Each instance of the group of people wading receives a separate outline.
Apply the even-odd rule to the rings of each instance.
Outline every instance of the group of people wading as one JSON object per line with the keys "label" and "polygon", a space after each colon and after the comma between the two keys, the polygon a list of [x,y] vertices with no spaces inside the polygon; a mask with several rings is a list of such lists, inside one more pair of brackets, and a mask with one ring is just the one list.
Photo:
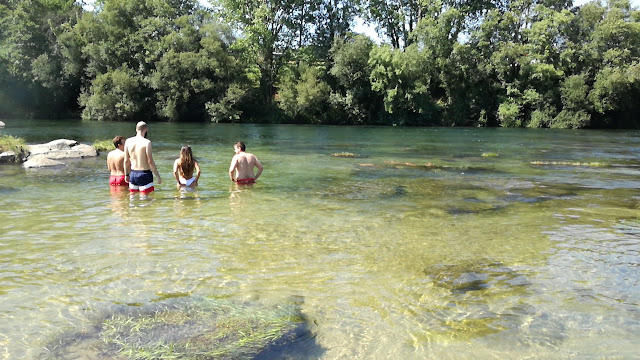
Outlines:
{"label": "group of people wading", "polygon": [[[136,136],[126,139],[121,136],[117,136],[112,140],[116,149],[107,154],[107,166],[110,172],[109,182],[111,186],[128,186],[131,192],[139,192],[145,194],[154,191],[154,175],[157,179],[157,184],[161,184],[162,180],[153,159],[151,142],[147,139],[148,125],[141,121],[136,124]],[[234,145],[235,155],[231,161],[229,172],[230,179],[240,185],[247,185],[254,184],[263,171],[263,167],[259,160],[252,154],[245,152],[245,144],[237,141]],[[194,157],[190,146],[183,146],[180,151],[179,158],[174,161],[173,172],[178,187],[195,188],[201,175],[200,166]],[[254,174],[254,167],[259,170]]]}

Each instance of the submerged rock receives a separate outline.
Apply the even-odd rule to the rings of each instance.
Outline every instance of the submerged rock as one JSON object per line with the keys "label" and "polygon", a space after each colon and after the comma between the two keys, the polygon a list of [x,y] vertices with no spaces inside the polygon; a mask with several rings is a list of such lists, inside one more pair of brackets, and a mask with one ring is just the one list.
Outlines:
{"label": "submerged rock", "polygon": [[37,168],[50,167],[65,166],[65,163],[57,160],[54,160],[42,155],[32,156],[22,164],[24,168]]}
{"label": "submerged rock", "polygon": [[123,359],[142,358],[165,359],[254,359],[261,354],[278,352],[289,344],[305,339],[314,339],[308,328],[308,322],[296,306],[287,304],[270,307],[261,307],[250,304],[237,304],[227,300],[203,298],[175,298],[140,307],[124,306],[103,316],[87,330],[65,334],[45,346],[48,351],[39,357],[43,359],[76,359],[80,353],[82,359]]}
{"label": "submerged rock", "polygon": [[561,320],[527,303],[527,298],[534,292],[531,281],[526,274],[496,261],[478,259],[454,264],[437,264],[424,269],[424,274],[430,279],[430,286],[426,287],[420,297],[422,304],[422,311],[416,311],[416,317],[423,325],[424,333],[415,334],[416,338],[429,342],[441,341],[446,342],[455,341],[468,342],[480,337],[488,341],[498,341],[505,338],[514,339],[514,346],[547,344],[557,345],[565,339],[565,329]]}
{"label": "submerged rock", "polygon": [[425,273],[432,278],[434,285],[446,288],[455,293],[465,293],[469,291],[473,291],[486,289],[495,292],[500,292],[505,291],[511,293],[518,289],[526,292],[526,287],[529,283],[525,276],[497,262],[480,262],[476,263],[455,265],[442,265],[429,269],[425,269]]}

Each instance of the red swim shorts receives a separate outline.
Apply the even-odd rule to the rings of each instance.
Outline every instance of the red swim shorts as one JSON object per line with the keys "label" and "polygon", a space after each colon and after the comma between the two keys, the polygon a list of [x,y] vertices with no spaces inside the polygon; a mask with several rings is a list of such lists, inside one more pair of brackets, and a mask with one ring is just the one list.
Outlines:
{"label": "red swim shorts", "polygon": [[246,179],[238,179],[237,178],[236,183],[240,185],[245,185],[254,184],[256,182],[255,179],[251,179],[250,178]]}
{"label": "red swim shorts", "polygon": [[125,175],[111,175],[109,179],[109,184],[112,186],[126,186],[128,185],[125,180]]}

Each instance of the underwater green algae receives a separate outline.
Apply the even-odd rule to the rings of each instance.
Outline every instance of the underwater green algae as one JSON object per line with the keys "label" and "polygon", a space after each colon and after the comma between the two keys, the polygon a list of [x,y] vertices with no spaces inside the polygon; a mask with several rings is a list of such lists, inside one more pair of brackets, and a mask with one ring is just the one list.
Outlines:
{"label": "underwater green algae", "polygon": [[77,358],[78,354],[85,354],[80,358],[95,359],[249,359],[275,346],[280,346],[307,335],[306,320],[294,305],[282,305],[270,307],[259,307],[255,305],[238,304],[225,300],[202,298],[193,301],[182,299],[174,299],[141,307],[126,307],[103,318],[87,330],[65,334],[45,346],[46,350],[41,359],[64,359]]}

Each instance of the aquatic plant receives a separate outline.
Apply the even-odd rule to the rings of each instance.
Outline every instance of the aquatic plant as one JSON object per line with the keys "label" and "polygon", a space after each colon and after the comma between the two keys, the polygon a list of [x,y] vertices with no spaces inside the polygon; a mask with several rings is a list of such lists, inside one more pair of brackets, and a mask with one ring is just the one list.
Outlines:
{"label": "aquatic plant", "polygon": [[497,153],[491,152],[486,152],[481,154],[481,157],[498,157],[499,155]]}
{"label": "aquatic plant", "polygon": [[11,136],[12,135],[2,135],[0,138],[0,152],[12,151],[15,153],[27,152],[26,145],[24,139]]}
{"label": "aquatic plant", "polygon": [[358,155],[353,153],[347,152],[338,152],[340,153],[335,153],[331,154],[331,156],[336,157],[345,157],[354,158],[359,157]]}
{"label": "aquatic plant", "polygon": [[76,352],[101,354],[103,358],[118,359],[229,359],[254,358],[262,352],[290,343],[299,338],[307,332],[305,319],[294,305],[284,305],[269,307],[234,303],[227,300],[205,298],[189,299],[182,298],[169,300],[140,307],[127,307],[103,317],[97,324],[87,331],[65,335],[45,347],[49,351],[42,357],[48,359],[64,359]]}
{"label": "aquatic plant", "polygon": [[535,165],[550,165],[571,166],[575,166],[596,167],[604,167],[608,166],[608,164],[600,162],[581,162],[561,161],[531,161],[530,164]]}

